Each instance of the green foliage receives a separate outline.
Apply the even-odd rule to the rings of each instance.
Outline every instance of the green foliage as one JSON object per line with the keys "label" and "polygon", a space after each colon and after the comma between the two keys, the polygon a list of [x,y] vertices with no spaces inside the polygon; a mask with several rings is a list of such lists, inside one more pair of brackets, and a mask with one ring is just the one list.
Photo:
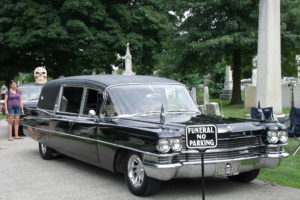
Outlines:
{"label": "green foliage", "polygon": [[209,84],[209,93],[211,97],[215,98],[219,98],[220,93],[221,94],[224,87],[225,77],[225,68],[224,64],[217,64],[217,66],[213,68],[213,69],[210,74],[210,78],[211,82]]}
{"label": "green foliage", "polygon": [[26,75],[23,80],[23,83],[30,83],[35,82],[34,74],[32,73],[30,73]]}
{"label": "green foliage", "polygon": [[18,1],[10,0],[0,0],[0,62],[1,68],[0,78],[3,77],[8,80],[19,71],[26,72],[31,72],[35,67],[43,65],[47,67],[49,75],[56,78],[61,75],[71,75],[80,74],[85,70],[91,70],[104,71],[111,74],[111,63],[124,68],[124,63],[117,60],[117,54],[124,55],[127,42],[131,44],[131,52],[133,56],[133,64],[134,68],[138,74],[151,74],[155,63],[153,56],[161,52],[161,47],[166,35],[166,29],[172,28],[164,12],[159,9],[159,1],[147,0],[140,1],[106,0],[67,0],[63,1],[51,0],[40,1],[30,0],[22,0]]}

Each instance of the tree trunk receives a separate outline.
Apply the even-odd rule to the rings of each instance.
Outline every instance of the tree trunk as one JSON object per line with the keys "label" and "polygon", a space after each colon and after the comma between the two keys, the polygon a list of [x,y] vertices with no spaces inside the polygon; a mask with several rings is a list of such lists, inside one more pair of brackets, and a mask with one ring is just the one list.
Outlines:
{"label": "tree trunk", "polygon": [[55,54],[56,65],[53,66],[54,72],[54,78],[59,78],[61,76],[65,76],[65,72],[67,60],[67,54],[64,52],[55,52],[54,56]]}
{"label": "tree trunk", "polygon": [[241,50],[239,49],[235,49],[233,55],[233,85],[232,98],[230,104],[231,105],[242,104],[243,102],[241,96],[240,80],[241,74],[241,57],[242,59]]}

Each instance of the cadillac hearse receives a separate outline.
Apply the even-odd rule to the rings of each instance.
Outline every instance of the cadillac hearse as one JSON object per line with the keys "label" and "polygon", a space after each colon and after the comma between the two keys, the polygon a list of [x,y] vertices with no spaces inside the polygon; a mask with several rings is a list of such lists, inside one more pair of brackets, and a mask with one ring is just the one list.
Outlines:
{"label": "cadillac hearse", "polygon": [[161,181],[166,181],[177,178],[196,178],[202,176],[202,162],[205,176],[226,176],[232,181],[248,182],[254,180],[258,175],[261,168],[275,168],[280,164],[280,159],[289,156],[283,148],[286,144],[288,138],[285,126],[276,122],[258,121],[205,115],[200,112],[194,103],[185,85],[173,80],[163,78],[146,76],[106,75],[93,75],[69,77],[50,81],[42,88],[37,108],[29,110],[23,121],[24,133],[38,142],[40,155],[44,159],[53,159],[58,153],[63,154],[117,173],[123,173],[129,189],[133,194],[140,196],[151,195],[159,189]]}

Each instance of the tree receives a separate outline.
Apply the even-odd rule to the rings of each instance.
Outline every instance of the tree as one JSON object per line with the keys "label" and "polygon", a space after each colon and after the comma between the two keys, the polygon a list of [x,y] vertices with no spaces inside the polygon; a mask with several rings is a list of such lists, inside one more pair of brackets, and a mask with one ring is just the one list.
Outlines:
{"label": "tree", "polygon": [[161,51],[161,46],[165,36],[164,31],[170,27],[168,20],[163,13],[160,12],[157,1],[147,0],[130,0],[126,1],[118,0],[66,0],[62,1],[52,0],[39,1],[31,0],[2,0],[0,3],[0,58],[1,72],[0,76],[6,78],[11,76],[10,74],[19,71],[32,71],[36,66],[44,65],[47,67],[48,73],[56,78],[61,75],[65,76],[79,74],[84,70],[95,69],[102,71],[111,72],[111,64],[121,64],[117,59],[117,54],[124,55],[127,41],[131,44],[131,49],[133,56],[133,64],[138,73],[152,73],[152,68],[155,62],[153,55]]}

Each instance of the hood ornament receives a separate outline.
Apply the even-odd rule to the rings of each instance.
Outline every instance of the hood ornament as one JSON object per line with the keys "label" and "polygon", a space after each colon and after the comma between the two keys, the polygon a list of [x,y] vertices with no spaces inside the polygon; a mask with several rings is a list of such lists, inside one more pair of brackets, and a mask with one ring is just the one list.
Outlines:
{"label": "hood ornament", "polygon": [[163,103],[161,107],[160,118],[160,123],[164,125],[166,125],[166,121],[165,123],[166,119],[166,115],[164,110]]}

